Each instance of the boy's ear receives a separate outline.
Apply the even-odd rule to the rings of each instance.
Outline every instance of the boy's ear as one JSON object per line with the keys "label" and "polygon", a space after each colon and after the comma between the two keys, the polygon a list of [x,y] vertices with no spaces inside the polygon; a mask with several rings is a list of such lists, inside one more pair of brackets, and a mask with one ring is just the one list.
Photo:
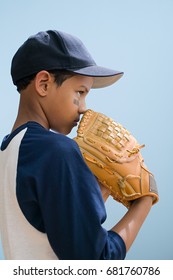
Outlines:
{"label": "boy's ear", "polygon": [[35,88],[38,94],[43,97],[47,95],[48,94],[48,90],[49,86],[52,81],[52,77],[49,72],[48,72],[44,70],[41,71],[36,74],[35,81]]}

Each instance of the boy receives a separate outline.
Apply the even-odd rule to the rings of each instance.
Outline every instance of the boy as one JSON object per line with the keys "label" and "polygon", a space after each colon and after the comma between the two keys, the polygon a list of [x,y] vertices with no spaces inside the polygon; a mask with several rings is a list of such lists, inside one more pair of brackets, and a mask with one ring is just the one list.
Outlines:
{"label": "boy", "polygon": [[99,186],[96,179],[85,164],[77,144],[66,136],[78,122],[81,114],[85,113],[85,99],[90,89],[109,86],[119,79],[124,73],[97,66],[81,41],[71,35],[56,31],[51,30],[33,35],[22,45],[12,59],[11,73],[13,81],[20,94],[20,103],[17,117],[10,134],[5,137],[1,145],[0,160],[0,226],[5,259],[87,259],[124,259],[126,254],[134,240],[152,205],[152,197],[144,197],[135,201],[121,221],[108,232],[102,225],[106,218],[104,203],[109,194],[103,186]]}

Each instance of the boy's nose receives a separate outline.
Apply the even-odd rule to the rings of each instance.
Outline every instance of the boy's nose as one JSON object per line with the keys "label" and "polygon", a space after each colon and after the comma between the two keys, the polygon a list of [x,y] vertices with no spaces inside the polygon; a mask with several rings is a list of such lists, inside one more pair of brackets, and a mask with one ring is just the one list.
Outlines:
{"label": "boy's nose", "polygon": [[86,104],[85,100],[81,101],[80,100],[79,109],[79,113],[81,114],[85,113],[86,109]]}

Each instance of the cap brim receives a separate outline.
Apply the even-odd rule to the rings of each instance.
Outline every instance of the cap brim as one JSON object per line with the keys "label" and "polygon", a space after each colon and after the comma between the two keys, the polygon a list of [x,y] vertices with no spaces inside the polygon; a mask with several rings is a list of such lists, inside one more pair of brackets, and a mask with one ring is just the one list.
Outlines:
{"label": "cap brim", "polygon": [[94,77],[94,82],[92,86],[92,88],[103,88],[109,86],[113,84],[120,79],[123,75],[123,73],[119,73],[113,76],[101,77]]}
{"label": "cap brim", "polygon": [[92,88],[103,88],[109,86],[113,84],[117,81],[122,77],[124,73],[119,71],[112,70],[107,68],[99,67],[101,66],[93,65],[95,66],[91,66],[80,69],[74,70],[69,70],[71,71],[78,74],[83,75],[90,76],[94,78],[94,82]]}

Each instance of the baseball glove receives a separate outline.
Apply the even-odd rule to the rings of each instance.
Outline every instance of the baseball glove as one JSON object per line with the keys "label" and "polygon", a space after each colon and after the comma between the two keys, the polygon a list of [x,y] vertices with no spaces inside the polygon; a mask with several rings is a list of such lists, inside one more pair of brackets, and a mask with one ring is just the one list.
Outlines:
{"label": "baseball glove", "polygon": [[158,201],[158,193],[156,183],[153,175],[144,164],[144,160],[139,150],[145,145],[140,146],[134,137],[120,124],[108,117],[102,114],[89,109],[83,116],[79,124],[77,131],[77,135],[74,139],[78,144],[84,159],[86,163],[99,182],[105,186],[116,201],[120,202],[128,208],[130,207],[132,201],[143,196],[153,196],[153,204]]}

